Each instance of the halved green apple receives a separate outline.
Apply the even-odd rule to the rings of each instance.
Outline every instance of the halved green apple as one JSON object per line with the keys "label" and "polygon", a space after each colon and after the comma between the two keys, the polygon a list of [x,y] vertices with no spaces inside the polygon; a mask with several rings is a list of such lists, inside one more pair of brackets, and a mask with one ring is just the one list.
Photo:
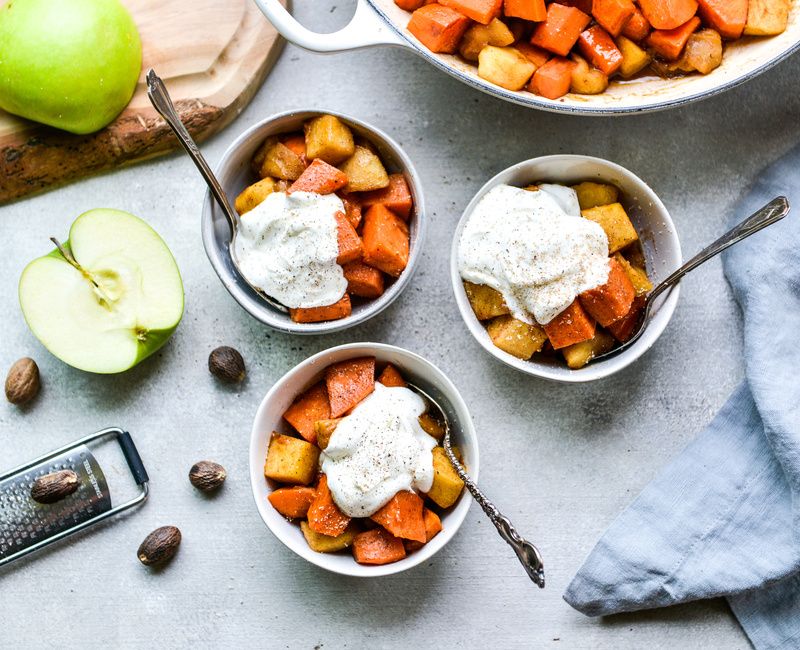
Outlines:
{"label": "halved green apple", "polygon": [[32,332],[51,353],[71,366],[90,372],[108,374],[129,369],[159,349],[169,338],[181,320],[184,307],[184,293],[180,273],[171,252],[157,233],[141,219],[124,211],[109,209],[94,209],[80,215],[71,226],[68,240],[58,249],[31,262],[23,271],[19,285],[19,297],[24,316]]}

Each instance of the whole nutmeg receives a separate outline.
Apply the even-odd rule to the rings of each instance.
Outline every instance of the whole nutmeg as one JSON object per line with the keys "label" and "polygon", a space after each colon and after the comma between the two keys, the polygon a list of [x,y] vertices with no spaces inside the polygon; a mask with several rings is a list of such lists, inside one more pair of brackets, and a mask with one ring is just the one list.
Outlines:
{"label": "whole nutmeg", "polygon": [[220,464],[210,461],[200,461],[192,466],[189,473],[189,479],[193,486],[202,491],[210,491],[218,489],[223,484],[226,479],[227,475],[225,468]]}
{"label": "whole nutmeg", "polygon": [[30,493],[32,498],[39,503],[46,504],[52,504],[75,492],[80,485],[78,475],[72,470],[60,470],[37,478],[32,487]]}
{"label": "whole nutmeg", "polygon": [[38,366],[34,360],[28,357],[24,357],[16,361],[9,370],[5,383],[5,393],[8,401],[17,405],[22,405],[27,403],[34,399],[39,392],[40,388],[40,378]]}
{"label": "whole nutmeg", "polygon": [[244,380],[246,373],[245,364],[242,355],[234,348],[227,346],[222,346],[215,349],[210,353],[208,361],[209,371],[218,378],[223,381],[230,383],[238,383]]}
{"label": "whole nutmeg", "polygon": [[165,563],[174,556],[181,542],[181,534],[179,528],[172,526],[163,526],[151,532],[143,541],[140,545],[137,552],[137,557],[143,565],[150,566]]}

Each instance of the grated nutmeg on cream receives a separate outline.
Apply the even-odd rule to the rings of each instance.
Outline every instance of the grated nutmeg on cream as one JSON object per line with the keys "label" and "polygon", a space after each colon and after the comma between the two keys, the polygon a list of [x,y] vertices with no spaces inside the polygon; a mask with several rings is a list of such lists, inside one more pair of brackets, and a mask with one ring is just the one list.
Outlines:
{"label": "grated nutmeg on cream", "polygon": [[569,187],[544,185],[537,191],[529,191],[507,185],[500,185],[493,188],[482,197],[468,218],[460,239],[458,251],[458,265],[461,278],[470,282],[489,286],[500,292],[514,317],[530,324],[546,324],[569,306],[580,293],[604,284],[608,277],[608,239],[601,226],[580,216],[574,191]]}
{"label": "grated nutmeg on cream", "polygon": [[346,292],[347,284],[342,268],[336,261],[339,253],[337,224],[335,214],[345,210],[341,199],[334,194],[324,195],[298,191],[291,194],[280,192],[271,193],[256,207],[242,215],[235,243],[235,252],[239,269],[249,282],[287,307],[296,308],[321,307],[337,303]]}

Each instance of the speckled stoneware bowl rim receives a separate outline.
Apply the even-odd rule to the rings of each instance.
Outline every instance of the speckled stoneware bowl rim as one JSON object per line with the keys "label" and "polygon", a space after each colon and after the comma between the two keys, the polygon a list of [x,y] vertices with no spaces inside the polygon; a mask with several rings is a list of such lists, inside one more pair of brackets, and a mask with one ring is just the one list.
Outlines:
{"label": "speckled stoneware bowl rim", "polygon": [[[443,530],[427,544],[398,562],[379,566],[366,566],[356,563],[350,554],[328,554],[315,552],[308,546],[297,523],[292,523],[277,512],[265,498],[273,489],[263,475],[263,466],[270,435],[280,420],[280,416],[298,394],[318,380],[325,368],[335,362],[363,356],[376,356],[379,363],[390,362],[396,365],[405,376],[426,390],[446,408],[451,419],[453,443],[460,447],[472,478],[477,481],[479,472],[479,456],[477,435],[467,406],[456,387],[444,372],[425,358],[413,352],[393,345],[370,342],[362,342],[341,345],[321,351],[298,364],[275,382],[263,399],[254,418],[249,447],[249,468],[252,491],[256,506],[262,519],[271,532],[287,547],[304,559],[319,567],[338,574],[357,577],[378,577],[399,573],[426,562],[445,546],[455,535],[463,523],[473,500],[465,489],[453,507],[442,514]],[[416,367],[417,371],[409,370],[410,365]]]}
{"label": "speckled stoneware bowl rim", "polygon": [[407,267],[400,276],[389,285],[380,297],[354,307],[352,314],[346,318],[318,323],[295,323],[289,316],[274,309],[258,297],[233,268],[228,251],[227,223],[210,192],[206,190],[202,211],[202,237],[205,250],[212,267],[226,289],[240,306],[254,318],[276,330],[292,334],[309,335],[327,334],[344,330],[360,324],[379,314],[391,304],[409,284],[418,265],[425,239],[427,221],[421,179],[411,160],[400,145],[386,133],[366,122],[345,114],[323,108],[284,111],[261,120],[244,131],[228,146],[215,170],[215,174],[231,199],[244,187],[230,187],[235,174],[240,174],[249,166],[252,153],[268,135],[288,132],[297,129],[290,124],[298,124],[317,115],[328,114],[336,116],[377,147],[390,173],[404,173],[414,200],[414,210],[409,220],[410,232],[410,251]]}
{"label": "speckled stoneware bowl rim", "polygon": [[[450,270],[452,286],[460,314],[469,331],[485,351],[496,359],[528,375],[564,383],[582,383],[607,377],[630,365],[649,350],[667,327],[677,305],[680,287],[676,286],[658,299],[650,322],[640,339],[628,349],[612,357],[589,364],[580,369],[572,370],[564,364],[520,359],[501,350],[492,343],[485,328],[475,316],[469,303],[458,268],[458,249],[460,237],[469,216],[479,201],[490,189],[515,177],[525,177],[512,185],[545,181],[574,183],[586,180],[613,182],[622,178],[636,188],[637,196],[623,196],[622,201],[637,206],[637,213],[631,215],[642,240],[647,258],[648,272],[655,281],[661,280],[682,263],[681,247],[677,232],[668,211],[656,194],[644,181],[628,169],[605,159],[575,154],[556,154],[523,161],[498,173],[477,192],[464,211],[454,233],[451,248]],[[546,169],[556,165],[592,167],[593,173],[578,173],[562,180],[549,176]],[[654,250],[656,238],[665,243],[671,250]],[[655,235],[649,226],[656,226]]]}

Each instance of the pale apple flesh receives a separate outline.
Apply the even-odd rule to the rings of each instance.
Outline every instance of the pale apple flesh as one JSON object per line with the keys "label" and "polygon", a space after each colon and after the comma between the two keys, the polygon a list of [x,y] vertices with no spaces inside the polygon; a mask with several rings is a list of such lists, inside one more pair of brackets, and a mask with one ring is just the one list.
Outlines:
{"label": "pale apple flesh", "polygon": [[97,373],[116,373],[129,369],[156,351],[166,342],[181,320],[184,306],[183,286],[178,268],[171,253],[159,235],[142,220],[126,212],[109,209],[95,209],[81,215],[72,225],[69,240],[62,245],[82,269],[76,268],[57,250],[30,263],[20,278],[19,293],[22,310],[30,329],[48,350],[63,361],[79,369]]}

